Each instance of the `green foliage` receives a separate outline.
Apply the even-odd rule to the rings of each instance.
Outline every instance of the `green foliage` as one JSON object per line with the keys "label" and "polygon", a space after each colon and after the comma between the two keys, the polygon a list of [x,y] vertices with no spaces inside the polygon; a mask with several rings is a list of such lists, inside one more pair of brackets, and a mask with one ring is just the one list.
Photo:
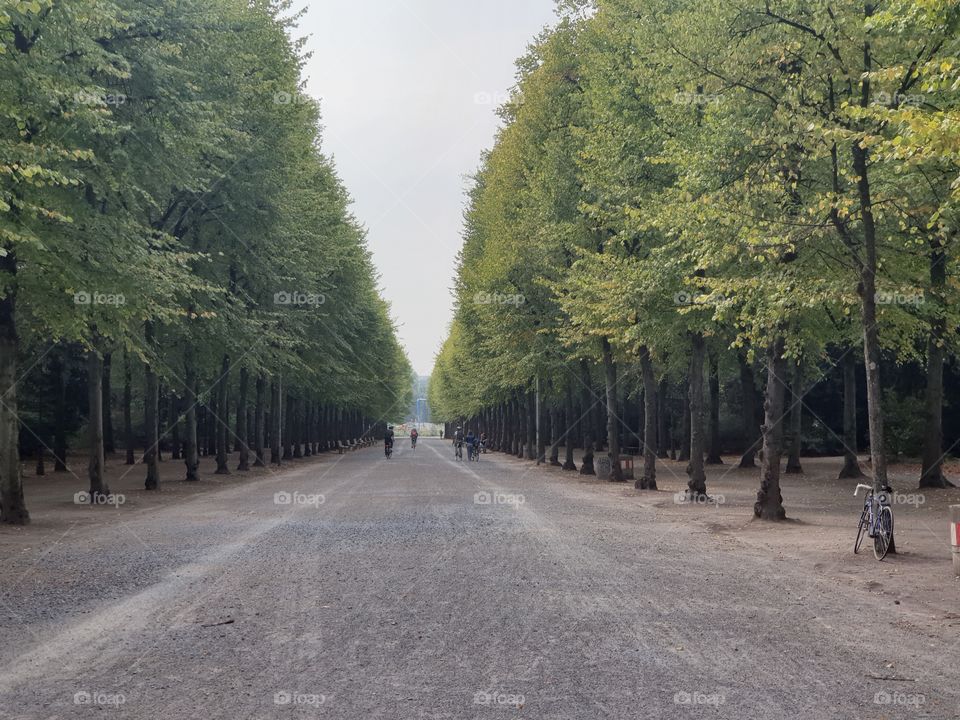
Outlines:
{"label": "green foliage", "polygon": [[[562,387],[569,379],[566,364],[581,357],[596,362],[600,340],[609,340],[621,364],[633,363],[641,347],[650,349],[660,373],[685,373],[689,332],[703,333],[715,347],[737,348],[757,358],[775,338],[786,337],[786,355],[827,364],[829,347],[861,343],[859,281],[865,259],[867,226],[854,150],[866,150],[877,244],[877,311],[881,348],[897,361],[919,360],[933,320],[946,320],[944,340],[952,346],[958,322],[955,248],[960,161],[958,7],[947,0],[899,0],[866,17],[862,2],[799,0],[704,3],[691,0],[596,0],[588,12],[583,3],[570,4],[556,28],[540,37],[518,64],[518,87],[501,112],[505,125],[483,162],[470,196],[457,281],[457,311],[433,375],[430,400],[439,416],[469,415],[546,375]],[[514,307],[478,306],[472,299],[494,293],[521,293],[528,303]],[[935,285],[929,272],[934,251],[946,256],[947,282]],[[870,42],[873,65],[863,71],[863,42]]]}
{"label": "green foliage", "polygon": [[[53,342],[80,342],[101,350],[126,347],[152,365],[163,381],[181,391],[185,348],[191,348],[202,375],[214,378],[223,355],[255,372],[284,375],[284,384],[306,398],[356,408],[376,419],[408,405],[410,368],[379,290],[362,229],[350,214],[350,198],[321,148],[319,107],[300,93],[303,50],[290,35],[296,20],[287,1],[181,0],[175,3],[126,0],[4,0],[0,5],[0,253],[17,257],[15,270],[1,273],[2,292],[16,298],[16,327],[28,355]],[[154,324],[157,341],[144,343],[145,322]]]}

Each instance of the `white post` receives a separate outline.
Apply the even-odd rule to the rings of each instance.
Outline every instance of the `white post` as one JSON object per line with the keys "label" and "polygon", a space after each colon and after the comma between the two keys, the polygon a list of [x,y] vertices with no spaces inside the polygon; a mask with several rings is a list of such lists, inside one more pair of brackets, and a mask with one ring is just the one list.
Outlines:
{"label": "white post", "polygon": [[950,505],[950,535],[952,555],[952,560],[954,572],[957,577],[960,577],[960,505]]}

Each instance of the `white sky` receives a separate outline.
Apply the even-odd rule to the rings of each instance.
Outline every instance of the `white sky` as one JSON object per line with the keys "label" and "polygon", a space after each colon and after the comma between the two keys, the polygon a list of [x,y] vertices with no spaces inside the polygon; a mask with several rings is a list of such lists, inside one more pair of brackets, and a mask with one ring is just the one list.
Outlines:
{"label": "white sky", "polygon": [[369,231],[368,242],[403,343],[417,373],[428,374],[447,330],[452,310],[451,294],[455,257],[460,247],[466,177],[476,171],[482,149],[490,148],[499,120],[493,112],[515,80],[514,62],[543,26],[554,23],[553,0],[313,0],[297,34],[308,36],[307,48],[314,53],[306,68],[308,94],[321,99],[324,127],[324,151],[333,155],[340,174],[355,202],[353,212]]}

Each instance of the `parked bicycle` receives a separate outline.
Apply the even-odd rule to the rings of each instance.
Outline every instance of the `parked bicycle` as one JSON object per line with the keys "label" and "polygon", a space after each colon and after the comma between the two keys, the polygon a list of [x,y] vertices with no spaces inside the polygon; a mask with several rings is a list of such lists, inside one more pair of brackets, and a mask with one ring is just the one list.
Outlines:
{"label": "parked bicycle", "polygon": [[861,488],[867,490],[863,508],[860,518],[854,548],[854,553],[858,552],[865,536],[874,540],[874,554],[877,560],[883,560],[893,543],[894,521],[892,509],[889,503],[889,494],[893,490],[888,487],[883,488],[881,492],[876,493],[871,485],[863,484],[858,484],[854,494],[857,496]]}

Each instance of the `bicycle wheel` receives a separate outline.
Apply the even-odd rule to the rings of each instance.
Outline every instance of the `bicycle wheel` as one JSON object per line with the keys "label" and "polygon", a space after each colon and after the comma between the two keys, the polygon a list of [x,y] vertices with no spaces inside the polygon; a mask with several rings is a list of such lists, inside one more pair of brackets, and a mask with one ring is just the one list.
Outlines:
{"label": "bicycle wheel", "polygon": [[876,534],[874,538],[874,553],[877,560],[882,560],[888,552],[893,539],[893,529],[894,523],[892,510],[889,506],[883,505],[880,509],[877,523]]}
{"label": "bicycle wheel", "polygon": [[854,553],[857,554],[867,533],[869,517],[868,507],[865,505],[860,516],[854,548]]}

